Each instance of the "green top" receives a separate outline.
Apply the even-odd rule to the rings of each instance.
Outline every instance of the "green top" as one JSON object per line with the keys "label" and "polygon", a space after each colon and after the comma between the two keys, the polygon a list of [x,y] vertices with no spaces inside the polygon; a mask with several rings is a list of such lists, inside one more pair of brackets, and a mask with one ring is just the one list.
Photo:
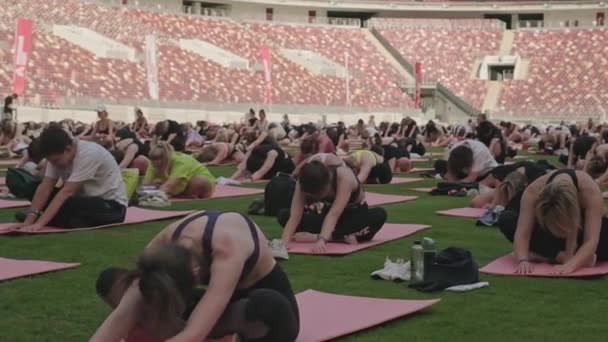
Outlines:
{"label": "green top", "polygon": [[180,152],[174,152],[169,163],[168,177],[166,178],[159,174],[155,167],[151,163],[146,171],[145,180],[150,181],[154,181],[158,180],[164,182],[170,178],[175,179],[180,179],[189,182],[194,176],[202,176],[208,179],[211,183],[215,183],[215,178],[208,169],[208,168],[195,159],[191,156]]}

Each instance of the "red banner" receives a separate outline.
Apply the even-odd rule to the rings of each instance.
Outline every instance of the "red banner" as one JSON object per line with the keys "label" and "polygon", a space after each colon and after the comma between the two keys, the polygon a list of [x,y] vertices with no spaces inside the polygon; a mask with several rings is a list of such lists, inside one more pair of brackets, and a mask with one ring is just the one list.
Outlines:
{"label": "red banner", "polygon": [[262,47],[260,51],[260,55],[262,62],[264,70],[263,69],[265,82],[264,95],[264,104],[272,104],[272,83],[271,60],[271,52],[270,48],[266,47]]}
{"label": "red banner", "polygon": [[13,92],[19,95],[24,93],[26,86],[26,71],[30,53],[31,53],[31,48],[33,25],[32,20],[22,18],[18,18],[17,23],[14,45],[14,67]]}
{"label": "red banner", "polygon": [[415,65],[415,99],[414,97],[415,104],[415,108],[420,108],[421,106],[421,95],[422,73],[422,66],[420,62],[416,62]]}

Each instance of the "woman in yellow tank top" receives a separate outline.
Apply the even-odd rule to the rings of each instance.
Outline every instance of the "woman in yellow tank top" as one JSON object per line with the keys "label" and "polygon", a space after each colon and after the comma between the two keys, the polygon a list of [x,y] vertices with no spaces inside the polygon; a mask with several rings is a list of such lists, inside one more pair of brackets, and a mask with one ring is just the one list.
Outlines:
{"label": "woman in yellow tank top", "polygon": [[392,179],[392,173],[390,168],[382,155],[384,151],[357,150],[344,157],[343,158],[346,164],[353,168],[357,174],[357,177],[361,183],[378,184],[376,183],[385,184],[390,183]]}

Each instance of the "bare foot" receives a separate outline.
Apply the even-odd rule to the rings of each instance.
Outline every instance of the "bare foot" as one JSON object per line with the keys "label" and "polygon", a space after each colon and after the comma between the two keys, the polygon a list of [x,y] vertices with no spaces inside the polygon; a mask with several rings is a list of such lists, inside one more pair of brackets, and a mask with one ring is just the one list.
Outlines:
{"label": "bare foot", "polygon": [[318,239],[318,234],[314,234],[306,232],[300,232],[295,234],[293,240],[297,242],[304,243],[313,243],[317,241]]}
{"label": "bare foot", "polygon": [[347,244],[354,245],[358,244],[358,240],[357,240],[356,236],[352,235],[349,235],[344,237],[344,242]]}
{"label": "bare foot", "polygon": [[595,254],[593,254],[590,258],[583,263],[582,267],[594,267],[596,263],[597,259],[597,255]]}

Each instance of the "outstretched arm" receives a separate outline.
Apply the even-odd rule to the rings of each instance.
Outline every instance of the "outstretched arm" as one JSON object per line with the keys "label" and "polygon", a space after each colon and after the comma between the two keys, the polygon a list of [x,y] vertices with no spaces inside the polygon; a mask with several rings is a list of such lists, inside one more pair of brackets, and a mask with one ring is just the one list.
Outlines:
{"label": "outstretched arm", "polygon": [[290,216],[283,230],[282,237],[283,243],[287,246],[296,232],[299,225],[302,219],[303,214],[304,210],[304,197],[298,181],[295,190],[294,195],[292,200],[290,212]]}
{"label": "outstretched arm", "polygon": [[319,239],[313,248],[313,252],[318,253],[324,253],[326,250],[326,241],[331,240],[336,225],[345,208],[348,204],[352,191],[352,187],[346,173],[342,170],[338,170],[337,175],[343,174],[339,177],[337,183],[336,196],[328,213],[324,219],[323,222],[321,231],[319,235]]}
{"label": "outstretched arm", "polygon": [[531,272],[532,268],[529,262],[529,247],[533,229],[534,227],[534,209],[535,195],[531,192],[532,188],[528,188],[525,192],[522,198],[520,210],[520,214],[518,219],[516,231],[514,236],[513,247],[514,256],[519,262],[516,273],[526,274]]}
{"label": "outstretched arm", "polygon": [[275,162],[278,157],[278,152],[277,152],[273,150],[268,152],[265,160],[263,164],[260,168],[260,169],[253,173],[252,178],[251,176],[252,181],[257,181],[262,179],[272,168]]}
{"label": "outstretched arm", "polygon": [[136,325],[138,313],[139,313],[143,298],[139,289],[139,281],[135,280],[130,286],[121,299],[120,303],[106,319],[91,338],[89,342],[119,342],[123,340]]}

